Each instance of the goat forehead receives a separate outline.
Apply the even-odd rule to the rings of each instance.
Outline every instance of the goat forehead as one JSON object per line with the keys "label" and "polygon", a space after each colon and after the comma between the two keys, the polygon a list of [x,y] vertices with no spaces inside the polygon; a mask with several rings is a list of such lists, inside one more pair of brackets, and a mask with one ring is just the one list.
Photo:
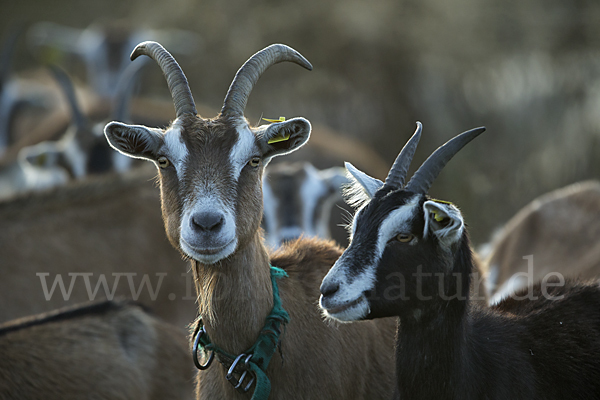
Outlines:
{"label": "goat forehead", "polygon": [[383,198],[375,198],[355,216],[353,224],[354,233],[353,240],[361,244],[365,242],[375,246],[375,256],[380,257],[383,253],[386,244],[391,238],[399,233],[407,233],[411,232],[414,219],[419,214],[420,210],[419,206],[421,198],[419,195],[401,196],[393,193]]}

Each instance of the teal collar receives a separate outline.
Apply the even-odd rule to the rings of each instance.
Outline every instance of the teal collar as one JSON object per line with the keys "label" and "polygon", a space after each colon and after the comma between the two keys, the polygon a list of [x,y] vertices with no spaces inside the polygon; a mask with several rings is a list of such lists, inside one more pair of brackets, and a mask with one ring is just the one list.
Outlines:
{"label": "teal collar", "polygon": [[[270,272],[273,291],[273,309],[266,319],[265,324],[253,346],[243,353],[236,356],[226,352],[212,343],[204,328],[203,321],[199,317],[194,334],[195,337],[193,351],[194,364],[201,370],[208,369],[216,354],[219,361],[228,371],[226,378],[235,388],[245,393],[255,384],[254,392],[251,400],[266,400],[270,393],[271,386],[270,381],[265,372],[272,357],[280,343],[281,327],[290,322],[290,316],[282,306],[276,279],[289,276],[284,270],[270,265]],[[198,361],[198,347],[201,347],[202,351],[208,358],[204,365]]]}

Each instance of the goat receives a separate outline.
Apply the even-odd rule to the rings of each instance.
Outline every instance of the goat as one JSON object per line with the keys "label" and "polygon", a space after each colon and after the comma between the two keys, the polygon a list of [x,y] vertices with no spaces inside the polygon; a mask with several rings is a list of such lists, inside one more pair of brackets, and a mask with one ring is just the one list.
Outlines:
{"label": "goat", "polygon": [[188,360],[188,348],[184,332],[162,321],[135,304],[121,301],[108,301],[74,306],[9,322],[0,326],[0,399],[78,399],[89,398],[110,400],[121,399],[139,400],[192,399],[192,372]]}
{"label": "goat", "polygon": [[323,170],[319,170],[309,163],[279,163],[268,167],[263,178],[263,191],[264,203],[263,226],[267,243],[275,249],[283,243],[297,238],[303,235],[320,237],[325,239],[332,238],[339,244],[343,246],[347,245],[347,232],[343,225],[340,202],[342,201],[342,185],[347,183],[347,179],[341,167],[334,167]]}
{"label": "goat", "polygon": [[[39,112],[39,108],[44,105],[47,95],[40,85],[34,84],[25,84],[19,80],[11,77],[11,65],[17,49],[17,44],[23,30],[23,26],[19,25],[10,29],[4,42],[0,54],[0,155],[18,139],[19,135],[16,127],[18,118],[16,117],[23,111],[29,108],[35,109]],[[27,115],[27,118],[35,119],[31,115]]]}
{"label": "goat", "polygon": [[458,208],[450,203],[429,198],[426,193],[444,166],[460,149],[485,129],[479,128],[461,134],[434,152],[405,185],[405,177],[421,132],[421,124],[401,152],[384,183],[347,164],[348,170],[355,181],[353,202],[361,205],[353,220],[351,243],[322,281],[320,304],[328,317],[348,321],[398,316],[396,363],[397,384],[396,399],[596,399],[600,391],[600,290],[598,284],[570,282],[563,287],[537,285],[534,290],[538,298],[521,301],[510,299],[488,309],[479,308],[469,300],[470,275],[473,270],[472,255],[464,221]]}
{"label": "goat", "polygon": [[32,26],[28,34],[29,44],[35,48],[51,47],[66,54],[73,55],[82,60],[84,64],[89,84],[93,91],[103,98],[112,99],[119,90],[119,78],[124,72],[128,65],[128,49],[138,43],[142,37],[149,37],[167,42],[179,53],[188,54],[198,47],[198,36],[192,32],[177,30],[153,30],[132,28],[130,21],[121,20],[108,23],[99,23],[93,24],[82,30],[48,22],[41,22]]}
{"label": "goat", "polygon": [[[71,112],[72,123],[59,140],[46,141],[20,149],[17,161],[0,168],[0,198],[9,198],[19,193],[34,190],[45,190],[51,187],[64,184],[71,179],[81,179],[89,175],[105,173],[113,171],[122,172],[132,167],[132,159],[111,151],[104,138],[103,129],[106,120],[93,125],[84,114],[77,100],[74,87],[68,75],[61,68],[53,66],[52,71],[56,80],[62,88]],[[128,119],[128,105],[136,78],[145,62],[132,64],[123,74],[119,82],[119,91],[113,102],[113,118]]]}
{"label": "goat", "polygon": [[[198,115],[185,75],[173,57],[157,42],[143,42],[134,49],[132,59],[144,54],[157,61],[165,76],[175,105],[177,119],[165,130],[113,122],[106,126],[105,133],[111,145],[124,154],[154,162],[158,170],[165,229],[172,245],[191,261],[195,275],[200,317],[203,324],[202,334],[207,333],[214,344],[230,354],[245,355],[244,367],[219,353],[217,358],[222,364],[204,370],[197,384],[197,397],[203,399],[247,398],[226,381],[229,368],[242,367],[257,380],[253,353],[245,354],[258,337],[275,304],[270,264],[283,269],[289,275],[277,282],[281,303],[291,318],[283,334],[280,355],[276,351],[265,372],[271,383],[270,398],[281,399],[388,398],[392,393],[392,349],[395,321],[391,319],[351,325],[325,324],[317,307],[318,283],[342,251],[331,242],[314,239],[302,239],[292,242],[270,255],[263,242],[260,227],[262,212],[261,178],[265,166],[273,157],[294,151],[309,139],[311,124],[302,117],[251,128],[243,114],[251,90],[263,72],[273,64],[289,60],[311,70],[311,64],[296,51],[284,45],[272,45],[256,53],[240,68],[229,89],[220,114],[215,119],[203,119]],[[253,380],[234,377],[245,390]]]}
{"label": "goat", "polygon": [[191,276],[183,276],[186,264],[171,246],[165,236],[159,209],[160,200],[152,181],[154,170],[145,166],[122,174],[110,174],[72,183],[49,191],[25,194],[0,203],[0,246],[2,277],[0,281],[0,322],[63,307],[70,304],[115,296],[133,298],[153,308],[160,317],[181,327],[186,326],[195,315],[194,295]]}
{"label": "goat", "polygon": [[510,219],[489,245],[489,253],[484,260],[490,272],[488,283],[491,289],[492,302],[496,302],[519,289],[558,273],[565,277],[576,277],[584,279],[591,279],[600,275],[600,248],[595,240],[600,237],[600,181],[589,181],[578,183],[553,191],[535,199]]}

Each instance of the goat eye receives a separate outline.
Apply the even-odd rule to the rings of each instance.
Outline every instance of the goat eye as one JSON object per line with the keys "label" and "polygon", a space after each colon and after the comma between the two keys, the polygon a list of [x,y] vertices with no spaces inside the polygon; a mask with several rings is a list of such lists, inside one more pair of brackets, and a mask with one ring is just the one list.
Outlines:
{"label": "goat eye", "polygon": [[251,158],[248,164],[252,167],[258,167],[260,163],[260,157],[254,157],[252,158]]}
{"label": "goat eye", "polygon": [[157,159],[157,162],[160,168],[165,168],[169,166],[170,164],[169,160],[166,157],[162,156]]}
{"label": "goat eye", "polygon": [[403,243],[407,243],[411,241],[415,237],[411,234],[409,234],[401,233],[396,236],[396,240]]}

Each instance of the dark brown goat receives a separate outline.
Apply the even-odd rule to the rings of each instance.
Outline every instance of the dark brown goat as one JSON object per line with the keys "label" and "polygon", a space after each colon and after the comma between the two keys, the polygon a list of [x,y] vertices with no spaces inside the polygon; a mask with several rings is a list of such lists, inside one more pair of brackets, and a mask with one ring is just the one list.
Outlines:
{"label": "dark brown goat", "polygon": [[191,399],[193,391],[192,372],[188,360],[188,346],[184,332],[156,318],[135,304],[124,302],[104,302],[81,305],[21,319],[0,325],[0,399],[25,399],[72,400],[85,398],[103,400],[180,400]]}

